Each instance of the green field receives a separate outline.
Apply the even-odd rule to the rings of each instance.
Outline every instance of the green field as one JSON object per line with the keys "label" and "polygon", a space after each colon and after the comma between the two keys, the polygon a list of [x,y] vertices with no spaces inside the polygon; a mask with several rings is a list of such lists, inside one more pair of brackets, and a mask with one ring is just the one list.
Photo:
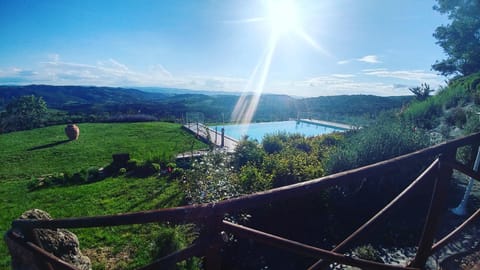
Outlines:
{"label": "green field", "polygon": [[[108,178],[98,182],[88,184],[60,187],[53,187],[32,191],[28,190],[27,185],[31,178],[51,173],[70,172],[74,173],[92,166],[101,167],[109,164],[113,153],[128,152],[132,158],[139,160],[170,159],[177,153],[206,147],[192,136],[181,129],[180,125],[167,123],[131,123],[127,124],[80,124],[80,138],[76,141],[65,141],[64,126],[54,126],[46,128],[0,135],[0,156],[2,163],[0,170],[0,231],[4,234],[10,227],[11,222],[27,209],[38,208],[47,211],[54,217],[72,217],[111,214],[175,206],[183,203],[183,195],[177,182],[155,177],[141,178],[124,177]],[[95,254],[92,259],[98,261],[94,263],[96,269],[110,268],[114,264],[119,268],[130,268],[146,264],[154,257],[163,252],[157,243],[159,241],[173,247],[188,244],[188,227],[167,227],[153,224],[144,226],[128,226],[74,230],[78,235],[82,248],[88,255]],[[0,269],[9,269],[9,255],[3,240],[0,249]]]}

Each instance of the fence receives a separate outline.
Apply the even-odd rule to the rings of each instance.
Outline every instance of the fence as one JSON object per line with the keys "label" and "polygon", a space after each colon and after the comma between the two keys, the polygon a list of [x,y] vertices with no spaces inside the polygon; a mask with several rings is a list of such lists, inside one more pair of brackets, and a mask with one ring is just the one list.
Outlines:
{"label": "fence", "polygon": [[[480,216],[480,208],[459,226],[443,238],[434,243],[434,236],[439,223],[439,217],[446,209],[445,201],[448,187],[454,169],[479,181],[480,174],[456,160],[456,152],[459,147],[470,145],[476,149],[480,143],[480,133],[447,142],[398,157],[367,166],[304,182],[227,200],[221,202],[115,215],[51,220],[13,220],[12,229],[5,236],[34,255],[36,264],[42,269],[77,269],[42,249],[34,228],[79,228],[113,226],[159,222],[167,222],[175,224],[193,223],[201,225],[205,228],[195,242],[190,246],[159,259],[140,269],[174,269],[175,263],[195,256],[204,257],[205,269],[221,269],[222,263],[218,252],[224,244],[223,237],[229,233],[297,254],[319,260],[307,269],[324,269],[332,262],[369,269],[423,269],[429,256],[436,252],[469,224]],[[224,220],[225,214],[282,200],[301,197],[309,193],[319,192],[327,187],[373,175],[379,175],[413,163],[423,162],[432,158],[436,158],[413,182],[381,210],[333,249],[328,250],[315,247]],[[418,242],[418,248],[415,258],[406,266],[390,265],[343,255],[345,246],[376,222],[420,183],[429,180],[434,182],[429,208],[423,227],[423,232]]]}

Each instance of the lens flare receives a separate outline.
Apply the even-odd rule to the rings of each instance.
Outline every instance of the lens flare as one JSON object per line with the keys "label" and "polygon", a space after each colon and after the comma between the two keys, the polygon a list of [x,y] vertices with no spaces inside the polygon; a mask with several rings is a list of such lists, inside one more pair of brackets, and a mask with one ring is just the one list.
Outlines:
{"label": "lens flare", "polygon": [[268,12],[266,17],[254,18],[235,21],[240,23],[261,22],[265,21],[270,23],[271,27],[271,31],[269,41],[263,54],[251,75],[245,88],[244,92],[239,98],[232,113],[231,118],[231,122],[246,124],[244,128],[248,129],[248,125],[251,121],[255,113],[267,80],[276,46],[281,36],[289,33],[293,33],[297,35],[322,54],[328,56],[332,55],[321,46],[302,29],[300,20],[299,11],[293,0],[268,0],[267,4]]}
{"label": "lens flare", "polygon": [[[278,39],[278,35],[272,33],[266,50],[261,59],[255,68],[250,78],[244,93],[240,97],[233,111],[231,119],[233,122],[247,124],[251,122],[256,110],[262,93],[264,89],[266,80],[269,72],[272,60]],[[253,93],[249,92],[253,90]]]}

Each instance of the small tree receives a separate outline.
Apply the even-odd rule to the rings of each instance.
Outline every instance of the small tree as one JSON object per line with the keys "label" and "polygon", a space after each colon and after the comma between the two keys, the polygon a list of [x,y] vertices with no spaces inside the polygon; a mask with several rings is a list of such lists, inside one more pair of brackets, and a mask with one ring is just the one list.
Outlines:
{"label": "small tree", "polygon": [[448,58],[436,62],[431,68],[439,72],[443,75],[468,75],[480,71],[480,1],[476,0],[437,0],[437,4],[433,9],[447,16],[451,23],[446,25],[438,26],[433,35],[437,40],[437,44],[441,46],[446,54]]}
{"label": "small tree", "polygon": [[410,88],[408,89],[416,96],[417,100],[422,101],[427,99],[434,90],[430,88],[429,84],[423,83],[419,86]]}
{"label": "small tree", "polygon": [[10,131],[30,129],[35,128],[41,126],[43,120],[47,112],[47,106],[45,102],[42,97],[37,97],[33,95],[28,95],[26,96],[21,96],[17,98],[12,100],[6,107],[6,112],[2,116],[2,126],[4,126],[5,131]]}

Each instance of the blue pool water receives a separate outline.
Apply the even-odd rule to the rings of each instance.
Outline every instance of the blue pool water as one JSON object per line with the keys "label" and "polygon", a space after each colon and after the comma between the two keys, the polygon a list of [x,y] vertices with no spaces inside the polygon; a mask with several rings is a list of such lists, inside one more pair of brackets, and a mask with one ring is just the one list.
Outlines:
{"label": "blue pool water", "polygon": [[337,131],[344,131],[344,129],[336,128],[333,127],[294,121],[281,121],[277,122],[268,122],[260,123],[242,124],[228,125],[208,126],[213,130],[217,129],[219,133],[224,126],[226,135],[235,139],[240,140],[244,135],[248,135],[249,138],[258,140],[260,142],[266,134],[274,134],[280,132],[284,132],[292,134],[297,133],[307,136],[313,136],[330,133]]}

